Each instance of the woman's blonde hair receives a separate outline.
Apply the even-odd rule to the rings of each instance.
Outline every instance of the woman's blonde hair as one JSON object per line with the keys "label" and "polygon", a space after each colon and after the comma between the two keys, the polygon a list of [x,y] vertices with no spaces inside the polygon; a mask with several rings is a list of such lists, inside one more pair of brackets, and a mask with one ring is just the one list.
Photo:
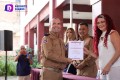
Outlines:
{"label": "woman's blonde hair", "polygon": [[76,40],[76,36],[75,32],[73,28],[68,28],[65,32],[64,40],[65,44],[67,43],[68,39],[67,35],[67,31],[70,30],[72,31],[72,40]]}

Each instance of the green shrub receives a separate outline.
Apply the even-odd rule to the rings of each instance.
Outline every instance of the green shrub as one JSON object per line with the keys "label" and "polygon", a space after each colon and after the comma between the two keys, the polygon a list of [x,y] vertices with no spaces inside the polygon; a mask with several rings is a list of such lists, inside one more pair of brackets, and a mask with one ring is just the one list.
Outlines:
{"label": "green shrub", "polygon": [[8,75],[12,76],[15,75],[16,75],[16,63],[12,61],[9,61],[7,66],[8,68]]}
{"label": "green shrub", "polygon": [[4,60],[0,60],[0,76],[3,76],[5,73],[5,61]]}
{"label": "green shrub", "polygon": [[[11,76],[16,75],[16,62],[14,62],[13,57],[9,56],[8,55],[7,66],[7,75]],[[0,76],[4,76],[6,71],[5,66],[5,61],[6,63],[5,59],[5,56],[0,56]]]}
{"label": "green shrub", "polygon": [[41,68],[41,65],[38,60],[37,55],[34,55],[33,60],[33,64],[30,66],[33,68]]}
{"label": "green shrub", "polygon": [[[7,74],[8,76],[12,76],[16,75],[16,68],[17,62],[14,61],[14,56],[8,56],[7,63]],[[6,71],[5,66],[5,62],[6,62],[5,60],[5,56],[0,56],[0,76],[4,76]],[[41,68],[41,66],[39,62],[38,63],[37,55],[34,55],[33,60],[33,64],[30,66],[33,68]]]}

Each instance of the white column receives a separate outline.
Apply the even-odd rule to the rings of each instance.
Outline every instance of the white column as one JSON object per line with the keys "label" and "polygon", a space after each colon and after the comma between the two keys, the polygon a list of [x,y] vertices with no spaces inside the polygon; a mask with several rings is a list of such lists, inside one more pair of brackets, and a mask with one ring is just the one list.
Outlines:
{"label": "white column", "polygon": [[73,13],[73,5],[72,0],[70,0],[70,26],[72,29],[73,25],[73,21],[72,23],[73,19],[72,21],[73,16],[72,11]]}
{"label": "white column", "polygon": [[53,16],[53,0],[49,0],[49,24],[52,20]]}

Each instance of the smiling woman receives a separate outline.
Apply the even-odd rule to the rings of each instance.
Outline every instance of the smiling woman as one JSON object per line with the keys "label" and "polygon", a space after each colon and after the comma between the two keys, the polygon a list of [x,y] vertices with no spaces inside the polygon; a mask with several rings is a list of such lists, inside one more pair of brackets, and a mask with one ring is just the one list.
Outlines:
{"label": "smiling woman", "polygon": [[106,22],[104,18],[99,18],[97,24],[98,28],[102,31],[106,31],[107,26],[106,28]]}
{"label": "smiling woman", "polygon": [[94,33],[94,53],[96,53],[92,55],[97,55],[99,62],[99,68],[101,73],[100,74],[100,79],[105,80],[103,79],[108,80],[119,80],[120,78],[120,76],[117,74],[120,74],[120,37],[119,33],[115,30],[115,26],[110,16],[106,14],[101,14],[97,16],[95,20]]}

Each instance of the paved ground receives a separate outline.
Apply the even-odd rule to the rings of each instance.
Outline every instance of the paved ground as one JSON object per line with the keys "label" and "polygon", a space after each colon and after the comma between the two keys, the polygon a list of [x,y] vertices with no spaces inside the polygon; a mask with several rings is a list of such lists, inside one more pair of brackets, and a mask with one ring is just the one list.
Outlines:
{"label": "paved ground", "polygon": [[[17,76],[9,76],[8,75],[7,80],[17,80]],[[5,80],[5,77],[3,76],[1,77],[0,75],[0,80]]]}

